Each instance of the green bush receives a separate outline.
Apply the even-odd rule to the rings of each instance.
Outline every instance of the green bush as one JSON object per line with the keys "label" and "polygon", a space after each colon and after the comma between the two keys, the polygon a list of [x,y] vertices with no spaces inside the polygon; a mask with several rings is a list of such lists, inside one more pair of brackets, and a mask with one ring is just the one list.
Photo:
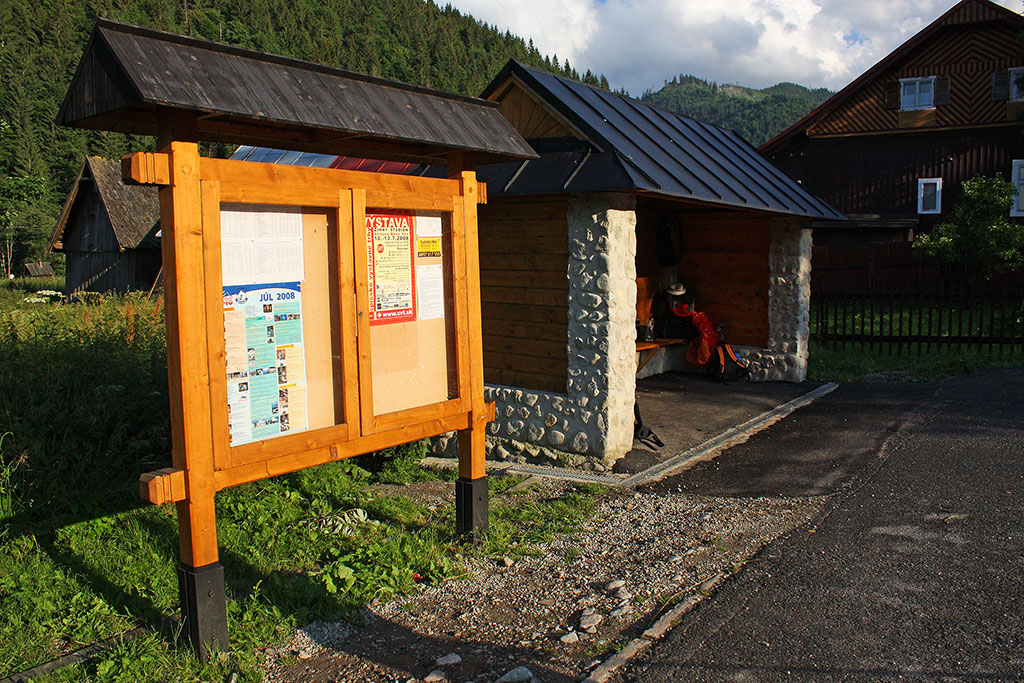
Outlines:
{"label": "green bush", "polygon": [[949,221],[939,225],[929,233],[920,235],[914,240],[914,246],[930,257],[947,264],[960,264],[975,272],[990,274],[1003,270],[1013,270],[1024,264],[1024,231],[1008,217],[1017,192],[1016,187],[998,174],[992,178],[980,176],[963,182],[963,195],[951,212]]}

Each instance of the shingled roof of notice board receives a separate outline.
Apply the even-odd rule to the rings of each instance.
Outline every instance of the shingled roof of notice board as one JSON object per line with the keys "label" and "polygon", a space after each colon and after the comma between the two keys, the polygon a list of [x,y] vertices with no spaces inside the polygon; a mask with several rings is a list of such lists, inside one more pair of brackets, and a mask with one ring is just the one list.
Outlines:
{"label": "shingled roof of notice board", "polygon": [[584,138],[579,143],[588,149],[544,153],[556,140],[539,140],[534,143],[542,159],[499,166],[510,171],[504,175],[491,166],[486,178],[490,195],[627,190],[756,210],[831,220],[844,220],[844,216],[783,173],[734,131],[686,117],[610,92],[510,61],[481,95],[490,98],[513,78]]}
{"label": "shingled roof of notice board", "polygon": [[117,132],[156,135],[160,109],[196,111],[199,138],[203,140],[282,147],[306,151],[358,155],[424,163],[444,163],[450,151],[466,151],[474,164],[536,157],[533,151],[490,102],[358,74],[298,60],[100,19],[96,25],[58,115],[58,124]]}

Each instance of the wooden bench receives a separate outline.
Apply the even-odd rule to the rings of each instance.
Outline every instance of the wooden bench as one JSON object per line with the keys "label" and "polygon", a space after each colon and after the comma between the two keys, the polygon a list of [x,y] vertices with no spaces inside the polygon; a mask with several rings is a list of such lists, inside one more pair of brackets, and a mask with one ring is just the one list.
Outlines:
{"label": "wooden bench", "polygon": [[640,341],[636,342],[636,349],[637,353],[643,354],[643,352],[648,351],[646,356],[642,355],[636,371],[638,373],[653,357],[659,348],[680,344],[684,344],[688,343],[689,339],[673,338],[663,338],[649,341]]}

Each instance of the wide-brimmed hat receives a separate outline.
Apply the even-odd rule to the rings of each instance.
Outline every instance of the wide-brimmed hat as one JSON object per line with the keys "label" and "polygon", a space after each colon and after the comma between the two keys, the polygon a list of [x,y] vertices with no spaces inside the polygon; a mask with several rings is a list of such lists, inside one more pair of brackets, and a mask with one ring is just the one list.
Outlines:
{"label": "wide-brimmed hat", "polygon": [[684,285],[677,283],[673,284],[666,288],[666,292],[670,295],[675,296],[680,296],[686,293],[686,289]]}

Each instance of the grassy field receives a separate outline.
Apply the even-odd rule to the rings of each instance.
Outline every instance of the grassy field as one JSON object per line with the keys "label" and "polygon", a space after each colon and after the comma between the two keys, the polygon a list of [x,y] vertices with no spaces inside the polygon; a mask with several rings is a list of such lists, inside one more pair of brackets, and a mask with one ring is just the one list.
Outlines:
{"label": "grassy field", "polygon": [[1024,352],[1018,351],[1014,353],[972,349],[966,350],[935,349],[918,354],[916,350],[899,354],[891,354],[875,349],[861,348],[859,344],[847,344],[845,349],[838,345],[825,346],[812,340],[809,345],[810,353],[807,377],[812,380],[846,382],[859,381],[883,374],[895,379],[904,379],[910,381],[935,381],[954,376],[966,374],[989,367],[1024,367]]}
{"label": "grassy field", "polygon": [[[0,290],[0,482],[0,678],[136,626],[160,623],[177,616],[177,527],[173,506],[144,506],[136,496],[138,474],[170,464],[165,346],[162,307],[139,296],[99,298],[90,304],[45,303],[17,283],[1,283]],[[479,547],[466,545],[455,535],[453,506],[428,507],[402,495],[381,495],[375,485],[438,477],[418,467],[421,446],[411,445],[373,456],[327,465],[220,492],[217,498],[218,531],[228,593],[228,614],[233,653],[228,660],[203,664],[156,631],[117,647],[87,664],[57,671],[42,680],[153,681],[223,680],[232,671],[243,681],[259,681],[257,648],[280,640],[296,625],[316,619],[354,618],[364,604],[417,590],[417,586],[459,576],[468,556],[531,553],[533,544],[577,527],[593,508],[596,490],[582,486],[550,501],[501,493],[517,480],[492,478],[491,532]]]}
{"label": "grassy field", "polygon": [[[985,339],[990,336],[1020,338],[1021,322],[1019,309],[1008,306],[981,308],[969,311],[950,306],[940,308],[923,306],[891,308],[886,306],[869,307],[851,306],[835,310],[828,317],[827,328],[831,332],[883,337],[893,336],[895,343],[881,342],[862,343],[857,341],[822,343],[815,338],[821,322],[812,303],[809,377],[816,380],[857,381],[871,375],[896,373],[904,378],[916,381],[934,381],[988,367],[1024,367],[1024,352],[1018,344],[1000,351],[998,346],[957,345],[957,338]],[[943,343],[919,343],[906,341],[916,334],[933,335]]]}

